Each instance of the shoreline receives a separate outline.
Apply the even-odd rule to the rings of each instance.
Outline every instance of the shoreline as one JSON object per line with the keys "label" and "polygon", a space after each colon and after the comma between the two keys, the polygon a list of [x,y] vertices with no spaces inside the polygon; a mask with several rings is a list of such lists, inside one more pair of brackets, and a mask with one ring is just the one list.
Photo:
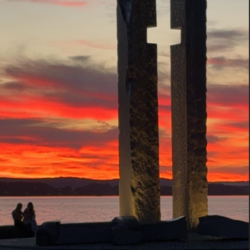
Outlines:
{"label": "shoreline", "polygon": [[[7,197],[5,198],[12,197],[115,197],[119,197],[119,195],[111,195],[105,194],[107,195],[0,195],[0,198]],[[216,195],[208,195],[207,197],[241,197],[249,197],[249,195],[247,194],[236,194],[238,195],[232,194],[225,194],[221,195],[220,194]],[[160,195],[160,197],[172,197],[172,195]]]}

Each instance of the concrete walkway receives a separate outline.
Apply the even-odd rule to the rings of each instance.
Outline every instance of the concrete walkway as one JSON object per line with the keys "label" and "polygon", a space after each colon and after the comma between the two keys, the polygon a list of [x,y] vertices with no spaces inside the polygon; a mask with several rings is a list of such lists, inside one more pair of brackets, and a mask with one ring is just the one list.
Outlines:
{"label": "concrete walkway", "polygon": [[235,249],[244,250],[249,250],[249,241],[237,241],[221,239],[213,237],[205,236],[201,236],[193,234],[188,236],[188,241],[180,241],[158,242],[151,242],[130,246],[117,246],[110,244],[94,244],[74,245],[52,246],[46,247],[42,247],[36,246],[35,242],[35,238],[13,239],[4,240],[0,240],[0,249],[5,250],[10,250],[17,249],[24,250],[22,249],[29,250],[29,249],[44,250],[97,250],[101,249],[106,250],[174,250],[191,249],[189,250],[197,249],[201,250],[205,249],[226,250],[237,250]]}

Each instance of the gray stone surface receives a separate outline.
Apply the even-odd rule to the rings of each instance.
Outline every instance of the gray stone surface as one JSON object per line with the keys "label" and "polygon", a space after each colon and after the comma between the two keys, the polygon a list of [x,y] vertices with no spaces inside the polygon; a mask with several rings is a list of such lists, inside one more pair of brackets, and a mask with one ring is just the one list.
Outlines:
{"label": "gray stone surface", "polygon": [[60,222],[58,221],[54,221],[56,222],[46,222],[41,225],[38,229],[36,235],[36,244],[42,246],[44,246],[52,244],[59,238],[60,232]]}
{"label": "gray stone surface", "polygon": [[249,224],[250,223],[237,220],[234,220],[226,217],[216,215],[212,216],[207,216],[199,218],[200,223],[199,224],[197,228],[197,233],[204,235],[209,235],[219,237],[223,237],[233,239],[249,239]]}
{"label": "gray stone surface", "polygon": [[140,230],[142,226],[134,216],[123,216],[121,217],[117,217],[112,220],[112,221],[115,225],[112,229],[112,243],[116,245],[128,245],[135,244],[141,241],[143,236]]}
{"label": "gray stone surface", "polygon": [[141,231],[143,236],[143,241],[157,241],[178,240],[182,240],[187,239],[187,225],[185,217],[180,217],[180,218],[168,221],[163,221],[147,224],[143,224],[142,227]]}
{"label": "gray stone surface", "polygon": [[139,223],[135,217],[131,216],[126,216],[124,217],[116,217],[110,222],[67,224],[61,224],[58,222],[47,222],[41,225],[36,234],[36,244],[41,246],[73,244],[102,243],[111,243],[118,245],[130,245],[145,241],[155,241],[160,240],[164,241],[182,239],[187,239],[187,227],[185,217],[181,217],[177,219],[168,221],[163,221],[151,223]]}
{"label": "gray stone surface", "polygon": [[123,227],[117,226],[116,226],[112,228],[112,243],[116,245],[132,245],[140,242],[141,241],[142,241],[143,236],[141,232],[137,230],[131,230]]}
{"label": "gray stone surface", "polygon": [[19,228],[14,226],[0,226],[0,239],[4,239],[21,238],[27,238],[35,236],[33,235],[35,234],[31,231],[32,230],[26,227],[24,228]]}
{"label": "gray stone surface", "polygon": [[171,81],[172,103],[172,127],[173,173],[173,217],[186,216],[189,230],[194,230],[197,226],[199,222],[199,217],[206,216],[208,212],[207,201],[207,169],[206,164],[207,158],[206,121],[207,117],[206,108],[206,0],[192,1],[194,0],[171,0],[171,29],[181,29],[181,44],[177,45],[171,46],[171,73],[172,77]]}
{"label": "gray stone surface", "polygon": [[52,245],[76,244],[91,243],[103,243],[112,241],[112,227],[115,224],[111,222],[86,223],[84,223],[61,224],[57,222],[51,222],[42,224],[37,232],[36,239],[36,243],[41,246]]}
{"label": "gray stone surface", "polygon": [[128,245],[137,243],[145,241],[159,241],[180,240],[187,239],[187,224],[184,216],[180,218],[168,221],[163,221],[151,223],[140,223],[133,217],[117,217],[112,221],[117,224],[112,228],[113,236],[113,243],[119,245],[123,245],[127,244]]}
{"label": "gray stone surface", "polygon": [[123,216],[119,217],[115,217],[112,221],[113,223],[122,228],[134,230],[138,230],[141,229],[142,226],[134,216]]}
{"label": "gray stone surface", "polygon": [[160,220],[160,196],[159,173],[159,149],[158,126],[158,109],[157,86],[157,45],[153,44],[147,44],[147,27],[156,27],[156,4],[155,0],[149,0],[145,1],[137,0],[117,0],[117,18],[118,50],[118,71],[119,77],[118,90],[119,112],[119,157],[120,179],[119,187],[120,205],[120,215],[125,216],[134,215],[141,222],[154,222]]}
{"label": "gray stone surface", "polygon": [[60,237],[56,240],[55,244],[72,244],[93,243],[100,243],[111,242],[112,238],[112,223],[108,222],[103,222],[105,223],[93,223],[71,224],[62,224],[60,227]]}

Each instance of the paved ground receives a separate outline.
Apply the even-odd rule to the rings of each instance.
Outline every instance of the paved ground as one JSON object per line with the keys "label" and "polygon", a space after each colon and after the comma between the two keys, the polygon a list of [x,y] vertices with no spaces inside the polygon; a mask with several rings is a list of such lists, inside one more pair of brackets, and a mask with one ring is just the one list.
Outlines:
{"label": "paved ground", "polygon": [[188,241],[180,241],[158,242],[151,242],[130,246],[115,246],[111,244],[96,244],[74,245],[54,246],[46,247],[42,247],[36,246],[35,242],[35,238],[18,239],[0,240],[0,249],[5,250],[12,250],[16,249],[25,250],[31,250],[29,249],[39,250],[97,250],[101,249],[106,250],[180,250],[185,249],[189,250],[197,249],[201,250],[205,249],[224,250],[237,250],[235,249],[244,250],[249,250],[249,241],[239,241],[225,240],[207,236],[189,235]]}

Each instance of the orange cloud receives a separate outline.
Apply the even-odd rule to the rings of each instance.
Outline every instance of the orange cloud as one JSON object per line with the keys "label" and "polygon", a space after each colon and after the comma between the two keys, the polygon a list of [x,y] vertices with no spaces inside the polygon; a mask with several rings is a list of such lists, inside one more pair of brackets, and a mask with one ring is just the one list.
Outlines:
{"label": "orange cloud", "polygon": [[[119,177],[118,160],[118,130],[116,126],[108,124],[117,121],[118,114],[117,77],[116,73],[100,71],[96,66],[89,66],[87,57],[77,56],[74,60],[81,60],[82,66],[78,64],[50,63],[43,61],[22,61],[19,66],[10,66],[3,69],[5,78],[12,79],[0,85],[0,145],[1,149],[0,162],[1,177],[39,177],[70,176],[103,179]],[[208,85],[207,102],[208,120],[207,124],[208,154],[208,181],[236,180],[248,180],[248,96],[247,92],[248,86],[232,86]],[[159,86],[159,128],[160,144],[159,153],[161,177],[172,178],[171,113],[171,98],[169,88]],[[103,123],[103,128],[97,131],[94,127],[82,128],[79,123],[87,119],[91,119],[96,123]],[[78,124],[77,128],[67,128],[66,119]]]}
{"label": "orange cloud", "polygon": [[[118,178],[118,145],[110,142],[106,143],[106,147],[102,145],[90,146],[83,147],[79,150],[75,150],[71,148],[63,147],[52,148],[48,146],[32,146],[27,144],[15,145],[15,147],[9,144],[0,143],[0,147],[4,149],[1,152],[1,156],[0,160],[1,164],[1,177],[24,177],[28,178],[41,177],[52,177],[69,176],[76,177],[83,176],[87,178],[103,179],[110,178]],[[97,155],[95,152],[101,152]]]}
{"label": "orange cloud", "polygon": [[220,182],[225,181],[223,182],[231,181],[229,182],[238,181],[249,181],[249,176],[248,174],[244,174],[230,173],[220,172],[208,171],[208,175],[207,178],[209,182]]}

